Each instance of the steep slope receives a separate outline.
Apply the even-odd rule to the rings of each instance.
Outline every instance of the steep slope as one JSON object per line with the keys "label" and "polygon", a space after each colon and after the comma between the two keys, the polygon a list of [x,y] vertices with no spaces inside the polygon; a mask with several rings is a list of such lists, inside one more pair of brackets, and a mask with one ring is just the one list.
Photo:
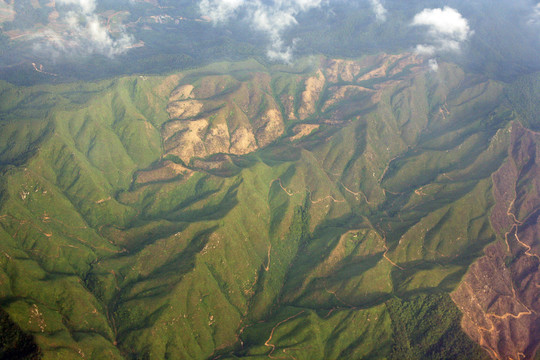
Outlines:
{"label": "steep slope", "polygon": [[[243,357],[440,359],[445,358],[481,359],[489,356],[460,329],[461,314],[448,294],[467,315],[471,312],[460,301],[461,279],[485,247],[512,229],[531,250],[512,242],[509,249],[531,264],[536,210],[535,174],[533,149],[538,140],[519,125],[501,84],[463,71],[451,64],[441,64],[437,73],[414,54],[381,55],[352,60],[307,59],[292,68],[265,68],[256,62],[224,63],[165,77],[129,77],[92,84],[18,88],[3,84],[1,111],[3,184],[0,218],[3,259],[0,266],[1,306],[21,329],[33,335],[45,358],[232,358]],[[516,184],[515,221],[500,225],[493,219],[508,199],[500,200],[501,184]],[[497,180],[509,162],[513,158],[520,173],[510,180]],[[529,280],[522,299],[535,299],[534,280]],[[515,262],[508,266],[528,278],[530,269]],[[530,353],[535,353],[535,329],[528,327]],[[484,347],[490,349],[468,326],[464,317],[464,330]]]}
{"label": "steep slope", "polygon": [[[6,87],[4,91],[5,111],[1,132],[16,141],[17,147],[8,146],[3,154],[6,163],[20,166],[5,165],[3,169],[4,189],[1,220],[2,251],[5,256],[2,261],[2,304],[15,322],[34,335],[45,357],[105,356],[120,358],[119,351],[111,344],[112,334],[106,308],[88,289],[85,281],[93,262],[100,258],[120,253],[122,249],[100,235],[99,226],[105,221],[111,221],[121,226],[134,211],[111,198],[116,191],[129,185],[131,174],[142,164],[149,165],[160,153],[159,133],[153,124],[159,125],[159,114],[152,107],[163,108],[158,100],[170,92],[166,85],[169,79],[155,79],[152,85],[136,86],[138,78],[81,86],[77,84],[54,88],[46,87],[22,89]],[[27,123],[32,124],[27,127],[20,126]]]}
{"label": "steep slope", "polygon": [[492,223],[495,229],[504,240],[491,245],[486,250],[486,255],[473,264],[459,288],[451,296],[466,315],[463,319],[463,327],[469,335],[490,352],[494,358],[528,359],[533,357],[538,345],[540,334],[540,319],[538,315],[540,308],[539,289],[540,285],[540,257],[538,235],[540,200],[538,193],[539,166],[538,161],[540,135],[517,124],[512,129],[512,141],[507,162],[493,175],[496,203],[492,213]]}

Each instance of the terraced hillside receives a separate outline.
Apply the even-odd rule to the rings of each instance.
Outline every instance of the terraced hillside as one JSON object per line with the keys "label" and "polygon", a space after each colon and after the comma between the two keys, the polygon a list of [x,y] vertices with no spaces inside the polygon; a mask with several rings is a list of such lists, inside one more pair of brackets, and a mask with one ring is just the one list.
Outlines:
{"label": "terraced hillside", "polygon": [[[132,76],[96,83],[21,88],[3,82],[0,100],[0,162],[2,169],[0,224],[0,302],[11,322],[8,330],[26,342],[29,355],[49,359],[164,359],[266,358],[321,359],[472,359],[533,357],[538,343],[538,213],[536,157],[539,140],[531,124],[538,120],[527,107],[510,97],[509,86],[464,72],[453,64],[440,64],[437,73],[414,54],[380,55],[355,60],[305,59],[293,67],[266,68],[256,62],[224,63],[163,77]],[[477,280],[494,265],[504,280],[492,284],[489,295]],[[3,348],[8,352],[18,347],[7,343]],[[523,336],[511,336],[517,328]]]}

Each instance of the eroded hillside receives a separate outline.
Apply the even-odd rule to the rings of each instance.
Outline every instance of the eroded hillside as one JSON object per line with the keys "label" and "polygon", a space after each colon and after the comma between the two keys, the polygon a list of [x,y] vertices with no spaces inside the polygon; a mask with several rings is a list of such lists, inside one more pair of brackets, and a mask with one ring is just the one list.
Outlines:
{"label": "eroded hillside", "polygon": [[[3,172],[0,240],[4,257],[0,264],[2,306],[21,330],[33,335],[45,358],[271,358],[284,357],[318,359],[359,358],[420,359],[473,359],[534,353],[538,340],[535,316],[538,287],[536,168],[538,135],[519,125],[520,117],[504,94],[504,85],[477,75],[466,74],[454,64],[440,64],[437,73],[414,54],[378,55],[356,60],[307,59],[291,68],[266,68],[255,62],[215,65],[165,77],[130,77],[77,87],[71,86],[16,88],[3,84],[1,136],[6,139],[0,153]],[[495,265],[501,275],[488,294],[475,280]],[[501,291],[494,286],[505,286],[509,296],[490,296]],[[522,336],[517,343],[512,336],[518,327]],[[470,298],[483,299],[471,305]]]}
{"label": "eroded hillside", "polygon": [[453,294],[453,299],[464,312],[463,327],[472,338],[489,351],[493,358],[529,359],[534,357],[540,335],[539,319],[540,303],[539,293],[540,283],[539,221],[540,199],[538,195],[540,174],[538,160],[540,148],[540,134],[524,128],[516,123],[512,129],[512,137],[507,161],[493,176],[495,203],[491,216],[493,226],[503,240],[487,247],[485,255],[472,265],[463,282]]}

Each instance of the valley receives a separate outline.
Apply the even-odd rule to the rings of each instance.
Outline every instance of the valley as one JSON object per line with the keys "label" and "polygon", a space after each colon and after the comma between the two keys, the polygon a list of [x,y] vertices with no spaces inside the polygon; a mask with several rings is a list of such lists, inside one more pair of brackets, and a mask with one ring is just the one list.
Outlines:
{"label": "valley", "polygon": [[538,165],[539,138],[534,108],[508,95],[538,82],[536,74],[513,86],[470,73],[453,64],[441,61],[434,72],[425,59],[413,53],[379,54],[353,59],[332,59],[321,56],[304,57],[292,66],[264,65],[256,61],[223,62],[161,76],[126,76],[94,82],[21,87],[1,82],[0,113],[0,303],[13,331],[30,344],[26,348],[47,359],[162,359],[167,358],[198,359],[268,358],[317,359],[359,358],[364,359],[533,359],[538,345],[539,216]]}

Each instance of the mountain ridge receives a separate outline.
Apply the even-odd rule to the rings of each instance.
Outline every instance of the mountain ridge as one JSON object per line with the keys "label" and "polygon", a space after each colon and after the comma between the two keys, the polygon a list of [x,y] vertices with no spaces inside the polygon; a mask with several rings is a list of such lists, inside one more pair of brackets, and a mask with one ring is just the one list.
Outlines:
{"label": "mountain ridge", "polygon": [[[203,69],[160,77],[133,76],[87,84],[75,91],[79,84],[5,89],[2,126],[7,138],[26,139],[27,149],[5,146],[0,159],[15,166],[4,166],[5,193],[0,218],[5,259],[2,265],[2,306],[22,329],[34,335],[46,358],[139,358],[276,357],[349,358],[445,358],[457,342],[442,339],[461,339],[463,358],[487,358],[459,329],[460,314],[449,297],[486,245],[501,240],[501,231],[492,228],[491,207],[497,208],[492,177],[508,158],[518,116],[505,96],[505,84],[467,74],[453,64],[440,63],[438,72],[431,72],[427,63],[412,54],[380,55],[355,60],[308,59],[291,72],[267,69],[256,63],[215,64]],[[428,323],[425,334],[414,332],[414,312],[450,321]],[[219,141],[227,131],[231,140],[238,129],[250,139],[241,150],[234,141]],[[31,103],[17,102],[17,94],[52,108],[46,115]],[[29,125],[42,120],[37,132]],[[218,145],[207,148],[209,137]],[[494,345],[480,342],[488,350]]]}

